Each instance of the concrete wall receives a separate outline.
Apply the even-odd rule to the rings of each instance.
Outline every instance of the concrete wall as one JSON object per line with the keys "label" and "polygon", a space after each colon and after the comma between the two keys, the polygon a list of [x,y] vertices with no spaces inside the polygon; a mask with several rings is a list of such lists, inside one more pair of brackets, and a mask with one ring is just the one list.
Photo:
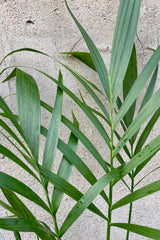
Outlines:
{"label": "concrete wall", "polygon": [[[65,7],[63,0],[40,0],[36,1],[26,0],[0,0],[0,59],[14,49],[26,47],[35,48],[57,57],[71,66],[100,87],[101,87],[97,76],[90,70],[71,57],[60,56],[57,52],[66,51],[87,51],[86,46],[78,30]],[[104,58],[108,67],[111,51],[112,41],[118,8],[119,4],[119,0],[67,0],[70,6],[76,16],[92,38]],[[160,43],[160,2],[157,0],[142,0],[139,22],[136,40],[137,52],[140,71],[152,53],[146,47],[156,48]],[[95,216],[88,211],[85,212],[64,236],[62,240],[101,240],[105,239],[106,229],[106,224],[99,218]],[[160,194],[157,193],[144,200],[139,201],[134,204],[134,209],[133,222],[140,224],[145,224],[152,227],[159,228],[160,216],[156,209],[160,209]],[[36,67],[45,71],[57,78],[58,70],[62,67],[53,61],[41,56],[30,53],[18,53],[9,58],[5,61],[3,66],[7,66],[10,64],[24,65]],[[86,122],[86,118],[68,97],[64,96],[63,114],[71,119],[71,110],[73,109],[80,122],[80,126],[87,135],[102,153],[107,157],[109,153],[95,129],[88,126]],[[34,180],[28,178],[27,174],[18,169],[16,165],[2,156],[0,156],[0,170],[7,172],[25,182],[36,191],[43,194],[42,190],[35,184]],[[56,86],[40,75],[31,70],[39,86],[42,99],[53,105],[56,90]],[[66,70],[62,68],[62,72],[64,76],[64,84],[72,90],[79,96],[79,88],[83,93],[84,99],[94,107],[94,104],[84,89],[80,85]],[[78,153],[82,158],[94,172],[98,179],[103,173],[99,166],[81,144],[78,146]],[[89,186],[86,182],[74,168],[71,179],[72,183],[83,192],[87,190]],[[59,223],[66,217],[70,207],[74,205],[74,201],[65,196],[60,210],[58,219]],[[4,97],[15,92],[15,79],[7,83],[0,83],[0,95]],[[126,221],[128,212],[127,208],[122,208],[114,213],[114,221]],[[38,206],[30,205],[31,209],[44,221],[50,224],[51,220],[44,212],[39,211]],[[119,199],[121,195],[126,194],[126,188],[122,184],[115,187],[115,191],[114,200]],[[125,232],[115,228],[112,231],[112,240],[125,239]],[[0,240],[9,240],[14,239],[12,233],[0,230]],[[6,99],[14,111],[16,111],[16,101],[15,96],[11,96]],[[146,169],[146,173],[159,164],[158,155]],[[50,117],[48,113],[44,112],[42,119],[45,126],[49,123]],[[148,177],[146,182],[159,178],[159,170],[152,175]],[[61,137],[65,140],[69,133],[67,129],[62,126]],[[104,208],[105,204],[101,198],[97,198],[95,201],[100,208]],[[146,238],[131,234],[131,240],[141,240]],[[57,169],[58,163],[61,155],[58,151],[57,154],[54,169]],[[25,234],[23,239],[36,239],[35,235]],[[160,133],[159,125],[156,125],[156,131],[151,134],[151,138],[156,134]],[[3,137],[0,135],[0,142],[9,146]],[[42,156],[44,139],[42,137],[41,154]],[[5,211],[0,208],[0,214],[4,217]],[[157,89],[160,85],[160,76],[158,79]],[[4,199],[1,194],[0,199]],[[27,200],[24,201],[28,204]]]}

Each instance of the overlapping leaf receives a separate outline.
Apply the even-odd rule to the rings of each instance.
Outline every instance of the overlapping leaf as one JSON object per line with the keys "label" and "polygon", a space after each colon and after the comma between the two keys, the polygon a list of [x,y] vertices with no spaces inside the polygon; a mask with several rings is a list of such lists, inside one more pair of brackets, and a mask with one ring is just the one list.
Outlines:
{"label": "overlapping leaf", "polygon": [[[84,195],[81,192],[72,185],[62,178],[48,170],[40,166],[40,171],[42,175],[58,189],[62,192],[66,194],[72,198],[73,199],[77,201],[81,200],[79,199]],[[106,218],[103,214],[95,205],[91,203],[88,207],[88,209],[101,217],[106,220]]]}
{"label": "overlapping leaf", "polygon": [[[69,178],[71,173],[72,167],[72,165],[65,156],[63,156],[58,170],[57,175],[61,177],[67,181],[68,181]],[[54,189],[52,196],[52,205],[55,213],[56,213],[58,209],[61,202],[63,196],[63,192],[62,192],[58,189],[55,186]],[[78,140],[76,136],[71,132],[68,143],[68,145],[75,153],[77,148],[78,142]],[[79,128],[79,124],[74,114],[73,115],[73,124],[77,129]]]}
{"label": "overlapping leaf", "polygon": [[[123,81],[123,100],[125,99],[129,92],[132,86],[137,78],[137,61],[136,52],[135,43],[132,50],[132,52],[128,66],[125,76],[124,80]],[[133,119],[135,110],[136,102],[137,101],[135,101],[130,108],[124,117],[124,121],[127,127],[130,125]]]}
{"label": "overlapping leaf", "polygon": [[93,42],[84,29],[80,24],[71,11],[68,5],[66,0],[65,0],[66,6],[69,12],[73,19],[80,31],[87,45],[89,50],[94,64],[97,72],[101,81],[103,87],[107,97],[110,99],[109,88],[109,82],[107,70],[103,60],[98,50]]}
{"label": "overlapping leaf", "polygon": [[113,104],[116,102],[119,93],[121,88],[122,83],[124,79],[129,61],[133,46],[135,38],[137,26],[140,7],[141,0],[133,1],[129,1],[122,0],[120,3],[119,11],[118,15],[117,20],[112,47],[111,59],[110,68],[109,74],[111,79],[112,88]]}
{"label": "overlapping leaf", "polygon": [[55,236],[56,236],[52,231],[45,227],[43,225],[36,221],[32,220],[16,218],[0,218],[0,228],[7,230],[13,231],[24,232],[33,232],[37,234],[41,239],[52,240],[56,240]]}
{"label": "overlapping leaf", "polygon": [[140,235],[143,236],[147,237],[151,239],[158,240],[160,239],[160,230],[147,227],[139,225],[132,224],[120,223],[112,223],[111,226],[119,227],[120,228],[131,231],[132,232]]}
{"label": "overlapping leaf", "polygon": [[134,83],[126,98],[121,107],[115,119],[114,124],[114,129],[115,129],[120,121],[124,116],[135,100],[144,86],[147,81],[156,67],[160,59],[160,45],[153,54],[151,58],[149,60],[145,66],[143,70],[139,76]]}
{"label": "overlapping leaf", "polygon": [[115,156],[126,143],[139,129],[142,125],[152,114],[160,105],[160,90],[158,90],[150,99],[141,110],[137,116],[131,124],[117,145],[114,151]]}
{"label": "overlapping leaf", "polygon": [[96,71],[95,65],[94,64],[90,53],[88,52],[61,52],[61,54],[64,54],[71,55],[78,59],[89,67],[93,70]]}
{"label": "overlapping leaf", "polygon": [[[54,108],[52,114],[52,116],[49,127],[46,140],[44,153],[43,158],[43,166],[49,170],[53,169],[52,168],[55,155],[57,146],[58,138],[60,129],[61,117],[62,108],[63,96],[63,91],[58,86]],[[59,78],[58,82],[62,83],[63,81],[62,75],[60,71],[59,74]]]}
{"label": "overlapping leaf", "polygon": [[20,123],[23,130],[28,143],[34,157],[36,161],[38,161],[39,153],[39,141],[40,133],[41,117],[40,104],[40,100],[39,91],[36,83],[34,79],[28,74],[19,69],[16,69],[16,78],[17,98],[18,103],[19,119]]}
{"label": "overlapping leaf", "polygon": [[33,202],[37,204],[48,212],[50,213],[50,211],[49,209],[42,199],[34,192],[27,186],[23,183],[16,179],[2,172],[0,172],[0,187],[3,187],[7,189],[17,193],[27,198]]}
{"label": "overlapping leaf", "polygon": [[2,187],[1,190],[2,188],[3,193],[8,201],[11,205],[16,213],[16,216],[20,218],[33,220],[37,220],[36,219],[29,209],[28,209],[22,201],[17,197],[15,193],[9,190]]}
{"label": "overlapping leaf", "polygon": [[112,206],[112,209],[114,209],[118,208],[127,204],[135,201],[142,198],[154,193],[155,192],[159,191],[160,189],[160,180],[157,181],[146,186],[141,188],[130,194],[121,199]]}

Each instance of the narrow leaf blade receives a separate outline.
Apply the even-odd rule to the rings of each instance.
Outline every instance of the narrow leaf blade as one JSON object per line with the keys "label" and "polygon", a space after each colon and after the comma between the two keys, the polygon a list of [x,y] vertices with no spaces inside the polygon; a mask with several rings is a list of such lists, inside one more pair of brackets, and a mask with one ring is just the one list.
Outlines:
{"label": "narrow leaf blade", "polygon": [[[108,171],[108,167],[106,166],[110,165],[106,162],[105,161],[97,150],[94,146],[89,140],[80,130],[81,129],[76,128],[74,124],[68,119],[63,115],[61,117],[61,122],[70,129],[73,133],[82,143],[86,148],[100,164],[102,167],[106,172]],[[41,106],[43,107],[50,112],[52,112],[52,107],[45,103],[46,102],[41,101]],[[46,138],[47,134],[47,130],[43,129],[45,128],[41,126],[41,133],[43,130],[43,134]]]}
{"label": "narrow leaf blade", "polygon": [[149,158],[153,157],[160,149],[160,136],[158,136],[154,139],[147,145],[138,153],[123,167],[121,174],[121,178],[122,178],[127,174],[136,168],[141,164],[147,160]]}
{"label": "narrow leaf blade", "polygon": [[[124,101],[129,92],[132,86],[137,78],[137,61],[136,52],[135,43],[132,50],[132,52],[129,63],[125,77],[123,83],[123,99]],[[137,101],[135,101],[130,108],[124,117],[124,121],[127,127],[130,125],[133,119],[135,110],[136,102]]]}
{"label": "narrow leaf blade", "polygon": [[90,87],[87,80],[81,75],[80,74],[76,72],[72,69],[66,65],[62,64],[67,70],[71,72],[72,75],[76,77],[78,81],[82,84],[92,97],[93,99],[100,108],[107,118],[108,120],[109,125],[110,123],[110,118],[109,114],[107,110],[104,106],[100,99],[99,99],[95,93]]}
{"label": "narrow leaf blade", "polygon": [[71,55],[78,59],[89,67],[93,70],[96,71],[95,65],[94,64],[90,53],[88,52],[61,52],[61,54],[64,54]]}
{"label": "narrow leaf blade", "polygon": [[114,124],[114,129],[115,129],[120,121],[124,116],[135,100],[142,89],[152,73],[156,67],[160,59],[160,45],[153,54],[152,56],[149,60],[145,66],[143,70],[139,76],[134,83],[125,100],[122,105],[115,119]]}
{"label": "narrow leaf blade", "polygon": [[[52,169],[54,158],[56,151],[58,139],[60,129],[61,117],[62,108],[63,96],[63,91],[62,89],[58,87],[57,91],[56,98],[54,106],[50,123],[47,136],[43,158],[43,166],[49,170],[53,170]],[[59,74],[59,78],[58,82],[62,83],[63,81],[62,75],[60,71]]]}
{"label": "narrow leaf blade", "polygon": [[9,136],[13,136],[11,137],[16,140],[19,145],[25,150],[28,155],[30,155],[29,151],[28,150],[23,143],[18,137],[6,123],[1,119],[0,120],[0,126],[6,131],[11,135]]}
{"label": "narrow leaf blade", "polygon": [[[97,180],[93,173],[91,171],[87,166],[75,152],[66,144],[60,139],[59,139],[57,147],[71,163],[72,164],[73,164],[82,175],[91,185],[95,184],[95,183]],[[104,191],[101,194],[102,197],[107,201],[108,201],[108,199]]]}
{"label": "narrow leaf blade", "polygon": [[152,95],[153,94],[156,82],[158,73],[158,64],[155,70],[148,86],[145,94],[141,105],[140,108],[140,109],[143,108],[144,104],[145,105]]}
{"label": "narrow leaf blade", "polygon": [[137,116],[131,124],[117,145],[114,151],[115,156],[126,143],[139,129],[142,125],[152,114],[160,105],[160,90],[158,90],[150,99],[141,110]]}
{"label": "narrow leaf blade", "polygon": [[11,206],[0,200],[0,206],[4,208],[11,213],[16,216],[16,212]]}
{"label": "narrow leaf blade", "polygon": [[70,212],[62,225],[61,229],[60,230],[60,236],[62,236],[68,229],[78,218],[90,204],[104,188],[106,186],[119,174],[119,169],[115,169],[102,177],[89,189],[77,203]]}
{"label": "narrow leaf blade", "polygon": [[14,232],[15,239],[17,240],[21,240],[21,237],[19,232]]}
{"label": "narrow leaf blade", "polygon": [[40,127],[41,117],[40,104],[40,100],[39,91],[35,81],[31,76],[19,69],[16,69],[16,80],[17,98],[18,104],[19,120],[22,128],[24,132],[29,145],[33,155],[36,160],[38,162],[39,150]]}
{"label": "narrow leaf blade", "polygon": [[36,219],[29,209],[28,209],[22,201],[17,197],[15,193],[7,189],[3,188],[1,188],[3,192],[3,193],[8,201],[16,212],[16,216],[21,218],[26,219],[36,220]]}
{"label": "narrow leaf blade", "polygon": [[33,173],[33,172],[27,165],[23,163],[24,162],[13,153],[8,149],[4,147],[4,146],[0,144],[0,153],[4,155],[5,156],[10,159],[21,167],[26,171],[32,176],[36,179],[38,180],[37,176]]}
{"label": "narrow leaf blade", "polygon": [[6,103],[0,95],[0,109],[2,109],[5,115],[5,117],[7,117],[12,123],[18,131],[22,137],[25,141],[26,143],[26,138],[22,129],[17,120],[17,119],[12,112]]}
{"label": "narrow leaf blade", "polygon": [[113,103],[115,103],[117,99],[123,80],[124,79],[128,64],[132,50],[135,38],[137,26],[140,7],[141,0],[134,1],[126,0],[124,1],[120,1],[119,13],[118,14],[116,27],[113,41],[111,58],[110,69],[110,74],[112,86],[113,94]]}
{"label": "narrow leaf blade", "polygon": [[125,205],[129,203],[131,203],[139,199],[143,198],[160,190],[160,180],[157,181],[152,183],[148,185],[137,190],[121,199],[112,206],[112,209],[116,209]]}
{"label": "narrow leaf blade", "polygon": [[40,206],[48,212],[50,212],[49,208],[47,206],[40,197],[27,186],[23,183],[16,179],[2,172],[0,172],[0,187],[3,187],[7,189],[17,193],[23,196]]}
{"label": "narrow leaf blade", "polygon": [[103,87],[107,97],[110,99],[109,96],[109,82],[107,70],[103,60],[98,50],[93,42],[84,29],[80,24],[71,11],[68,5],[66,0],[65,1],[65,3],[68,10],[73,19],[80,31],[87,45],[91,55],[93,61],[97,72],[101,81]]}
{"label": "narrow leaf blade", "polygon": [[7,230],[13,231],[24,232],[33,232],[37,234],[41,239],[56,240],[55,235],[51,230],[49,232],[49,229],[40,224],[38,221],[22,219],[18,218],[0,218],[0,228]]}
{"label": "narrow leaf blade", "polygon": [[143,236],[147,237],[151,239],[158,240],[160,239],[160,230],[151,228],[144,226],[132,224],[120,223],[112,223],[111,226],[113,226],[121,228],[132,232],[140,235]]}
{"label": "narrow leaf blade", "polygon": [[[77,201],[79,201],[79,199],[84,195],[81,192],[72,185],[62,178],[50,171],[40,166],[40,171],[43,176],[58,189],[59,189],[59,191],[63,192],[69,196],[73,199]],[[101,217],[106,220],[106,218],[103,214],[95,205],[91,203],[88,208],[88,209]]]}
{"label": "narrow leaf blade", "polygon": [[153,127],[159,118],[160,116],[160,109],[159,107],[152,117],[146,126],[138,140],[138,142],[137,142],[134,154],[138,153],[140,151],[148,137],[150,133],[153,128]]}
{"label": "narrow leaf blade", "polygon": [[[61,177],[65,180],[68,181],[69,178],[71,173],[72,167],[72,165],[65,156],[63,156],[58,170],[57,175]],[[63,192],[59,191],[55,186],[53,191],[52,198],[52,205],[55,213],[56,213],[59,207],[63,196]],[[68,143],[68,146],[74,151],[72,152],[76,152],[77,147],[78,143],[78,140],[76,136],[71,132]],[[75,128],[79,129],[79,124],[74,114],[73,115],[73,124],[75,127]]]}

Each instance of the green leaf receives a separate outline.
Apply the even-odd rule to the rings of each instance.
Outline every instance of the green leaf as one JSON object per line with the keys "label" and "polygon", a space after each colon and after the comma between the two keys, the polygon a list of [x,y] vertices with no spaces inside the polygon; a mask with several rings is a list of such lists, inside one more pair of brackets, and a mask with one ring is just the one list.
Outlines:
{"label": "green leaf", "polygon": [[[3,82],[8,81],[16,76],[16,67],[5,79]],[[2,69],[2,71],[3,71],[3,70]]]}
{"label": "green leaf", "polygon": [[[148,86],[144,97],[139,110],[139,112],[148,101],[151,97],[152,96],[154,91],[155,85],[157,79],[158,69],[158,65],[155,70]],[[139,131],[137,131],[137,132],[132,139],[133,143],[134,143],[137,137]]]}
{"label": "green leaf", "polygon": [[17,98],[18,104],[19,120],[22,128],[24,132],[28,143],[32,153],[36,161],[38,161],[39,151],[40,126],[41,120],[40,100],[39,91],[35,81],[31,76],[19,69],[16,69],[16,80]]}
{"label": "green leaf", "polygon": [[[124,166],[121,172],[121,179],[126,175],[133,170],[138,166],[144,162],[149,158],[153,157],[160,149],[160,135],[154,139],[147,145],[138,153]],[[115,180],[114,185],[116,182]]]}
{"label": "green leaf", "polygon": [[50,211],[49,209],[42,199],[34,192],[27,186],[23,183],[16,179],[2,172],[0,172],[0,187],[3,187],[7,189],[17,193],[30,200],[40,206],[48,212],[50,213]]}
{"label": "green leaf", "polygon": [[2,109],[5,115],[12,123],[18,131],[26,143],[26,136],[25,138],[24,133],[21,127],[18,123],[17,119],[16,118],[13,114],[8,106],[1,96],[0,97],[0,109]]}
{"label": "green leaf", "polygon": [[[39,70],[35,68],[29,68],[29,69],[33,69],[38,72],[45,76],[51,80],[59,86],[73,101],[77,104],[90,120],[95,127],[99,132],[107,144],[110,149],[110,140],[107,133],[104,128],[100,121],[98,119],[92,112],[89,108],[88,106],[87,106],[81,101],[77,98],[75,94],[74,94],[66,87],[61,83],[54,78],[44,72]],[[6,70],[9,68],[4,69]],[[28,69],[28,67],[26,68]]]}
{"label": "green leaf", "polygon": [[112,223],[111,226],[113,226],[121,228],[132,232],[140,235],[143,236],[147,237],[151,239],[158,240],[160,239],[160,230],[151,228],[144,226],[132,224],[120,223]]}
{"label": "green leaf", "polygon": [[17,240],[21,240],[21,237],[19,232],[14,232],[15,239]]}
{"label": "green leaf", "polygon": [[[86,148],[100,164],[107,173],[108,169],[107,165],[109,165],[108,163],[104,161],[104,160],[100,154],[97,150],[89,140],[75,125],[68,119],[63,115],[61,117],[61,122],[70,129],[73,133],[82,143]],[[42,101],[41,102],[41,106],[42,106],[47,110],[50,112],[52,112],[52,107],[51,107],[47,104]],[[44,129],[45,128],[41,129],[44,133]]]}
{"label": "green leaf", "polygon": [[[66,144],[60,139],[59,139],[57,147],[64,155],[68,160],[71,164],[73,164],[82,175],[91,185],[96,184],[94,183],[98,180],[96,178],[91,171],[87,166],[75,152]],[[104,191],[101,194],[102,197],[107,201],[108,201],[108,199]]]}
{"label": "green leaf", "polygon": [[[24,153],[22,152],[24,151],[20,151],[22,150],[18,147],[16,146],[18,145],[14,144],[14,142],[10,140],[10,138],[5,135],[2,131],[0,131],[3,136],[8,140],[11,145],[15,147],[15,150],[16,148],[19,152],[28,163],[37,171],[37,166],[35,162],[33,161],[33,157],[29,157]],[[30,174],[38,180],[36,181],[39,181],[40,183],[40,181],[37,176],[33,173],[32,174],[30,170]]]}
{"label": "green leaf", "polygon": [[108,120],[108,124],[110,124],[110,118],[109,114],[101,101],[90,87],[87,81],[83,76],[76,72],[66,65],[62,64],[66,69],[72,73],[85,88],[89,93],[100,108],[107,118]]}
{"label": "green leaf", "polygon": [[21,52],[22,51],[26,51],[38,53],[44,55],[48,57],[51,57],[49,55],[45,53],[38,50],[37,50],[30,48],[23,48],[19,49],[12,51],[4,57],[0,63],[1,66],[2,64],[7,57],[15,53]]}
{"label": "green leaf", "polygon": [[[132,52],[128,66],[123,83],[123,99],[124,101],[129,92],[132,86],[137,78],[137,61],[136,52],[135,43],[132,50]],[[124,121],[127,127],[130,125],[133,119],[135,110],[136,102],[135,100],[134,102],[124,117]]]}
{"label": "green leaf", "polygon": [[24,232],[33,232],[37,234],[41,239],[46,240],[56,240],[55,235],[52,231],[47,228],[39,223],[38,221],[25,219],[15,218],[0,218],[0,228],[7,230],[13,231]]}
{"label": "green leaf", "polygon": [[155,86],[157,78],[158,70],[158,64],[155,70],[148,86],[145,94],[141,105],[140,108],[140,109],[143,108],[144,104],[145,105],[152,95],[154,91]]}
{"label": "green leaf", "polygon": [[114,35],[112,49],[110,68],[110,74],[112,86],[113,96],[113,103],[115,103],[121,88],[122,83],[124,79],[127,68],[131,54],[135,38],[137,26],[141,0],[134,1],[126,0],[122,0],[121,2],[120,0],[119,14],[118,12],[117,22]]}
{"label": "green leaf", "polygon": [[[69,196],[73,199],[77,201],[79,201],[79,200],[83,195],[80,191],[73,186],[65,180],[57,175],[40,166],[39,166],[41,174],[50,182],[58,189],[62,192],[63,192]],[[95,205],[91,203],[88,207],[88,209],[101,217],[106,220],[107,220],[105,216],[101,212]]]}
{"label": "green leaf", "polygon": [[[157,167],[152,170],[146,174],[139,180],[138,181],[135,185],[134,187],[135,187],[140,183],[146,178],[154,172],[160,169],[160,165],[159,167]],[[135,177],[135,174],[134,175]]]}
{"label": "green leaf", "polygon": [[148,185],[137,190],[121,199],[112,206],[112,208],[113,210],[123,206],[129,203],[131,203],[137,200],[152,194],[160,190],[160,180],[155,182],[154,182]]}
{"label": "green leaf", "polygon": [[[45,146],[43,158],[43,166],[49,170],[52,170],[53,163],[56,151],[58,139],[60,129],[61,117],[62,108],[63,96],[63,90],[60,90],[62,89],[58,87],[57,91],[56,98],[52,114],[51,120],[50,122],[47,136]],[[59,77],[58,82],[62,83],[63,81],[62,75],[60,71],[59,73]]]}
{"label": "green leaf", "polygon": [[[5,117],[3,118],[8,118],[9,119],[7,114],[5,113],[1,113],[0,111],[0,116]],[[14,116],[18,121],[18,115],[14,115]]]}
{"label": "green leaf", "polygon": [[148,137],[150,133],[153,128],[153,127],[159,118],[160,114],[160,109],[159,107],[152,117],[146,126],[137,142],[136,147],[134,153],[135,154],[139,152],[143,146]]}
{"label": "green leaf", "polygon": [[61,54],[64,54],[71,55],[78,59],[89,67],[93,70],[96,71],[96,69],[90,53],[88,52],[61,52]]}
{"label": "green leaf", "polygon": [[1,206],[6,209],[6,210],[10,212],[14,215],[16,215],[16,211],[10,206],[4,202],[0,200],[0,206]]}
{"label": "green leaf", "polygon": [[150,156],[150,157],[146,159],[146,160],[136,167],[134,174],[134,177],[145,167],[152,158],[152,156]]}
{"label": "green leaf", "polygon": [[8,149],[4,147],[4,146],[0,144],[0,153],[10,159],[21,167],[26,171],[32,176],[39,181],[39,179],[37,177],[27,165],[23,163],[23,161],[21,160],[13,153]]}
{"label": "green leaf", "polygon": [[[130,159],[131,157],[131,155],[126,145],[123,147],[123,148],[125,152],[128,156]],[[120,141],[121,138],[117,131],[114,131],[114,133],[118,140]]]}
{"label": "green leaf", "polygon": [[6,131],[11,135],[9,136],[13,136],[11,137],[17,141],[17,144],[18,142],[20,146],[25,150],[28,155],[30,155],[29,151],[27,149],[20,139],[18,137],[12,130],[9,126],[8,128],[8,126],[4,121],[0,119],[0,126]]}
{"label": "green leaf", "polygon": [[[68,181],[69,178],[71,173],[72,167],[72,165],[65,156],[63,156],[58,170],[57,175],[64,179],[64,180]],[[56,213],[59,207],[63,196],[63,192],[58,190],[55,186],[54,189],[52,196],[52,204],[54,211],[54,213]],[[68,145],[75,153],[76,151],[78,143],[78,140],[76,136],[71,132],[68,143]],[[79,128],[79,124],[74,114],[72,114],[73,116],[73,124],[77,129]]]}
{"label": "green leaf", "polygon": [[95,66],[97,72],[101,81],[103,87],[107,97],[110,99],[109,96],[109,82],[107,70],[103,60],[98,50],[93,42],[84,29],[80,24],[71,11],[68,5],[66,0],[65,1],[65,3],[68,10],[71,16],[76,24],[84,39],[87,45],[91,55],[91,57]]}
{"label": "green leaf", "polygon": [[61,228],[60,231],[60,236],[62,236],[68,229],[78,218],[91,203],[99,194],[111,181],[119,175],[119,168],[113,170],[102,177],[87,191],[77,203],[72,209],[63,223]]}
{"label": "green leaf", "polygon": [[142,89],[149,78],[153,71],[156,67],[160,59],[160,45],[153,54],[152,56],[145,66],[143,70],[137,79],[134,83],[126,98],[121,107],[115,119],[114,124],[114,129],[115,129],[120,121],[124,116],[135,100],[139,94]]}
{"label": "green leaf", "polygon": [[44,75],[50,79],[58,85],[72,100],[73,98],[73,101],[77,104],[90,120],[95,127],[96,127],[98,131],[101,135],[109,147],[110,147],[110,140],[103,126],[98,119],[91,111],[87,105],[86,105],[77,98],[76,95],[75,95],[67,88],[62,84],[55,79],[50,76],[47,74],[43,72],[36,69],[36,70]]}
{"label": "green leaf", "polygon": [[126,143],[137,131],[142,125],[151,115],[160,105],[160,90],[158,90],[150,99],[141,110],[137,116],[131,124],[117,145],[114,151],[114,154],[115,156]]}
{"label": "green leaf", "polygon": [[36,220],[36,219],[29,209],[28,209],[25,205],[13,192],[2,187],[1,190],[2,188],[3,193],[10,204],[16,212],[16,216],[20,218],[27,219]]}
{"label": "green leaf", "polygon": [[108,169],[107,165],[108,163],[104,161],[104,160],[100,154],[94,146],[85,135],[70,122],[66,117],[62,116],[62,121],[74,134],[82,143],[88,150],[93,156],[100,164],[107,173]]}

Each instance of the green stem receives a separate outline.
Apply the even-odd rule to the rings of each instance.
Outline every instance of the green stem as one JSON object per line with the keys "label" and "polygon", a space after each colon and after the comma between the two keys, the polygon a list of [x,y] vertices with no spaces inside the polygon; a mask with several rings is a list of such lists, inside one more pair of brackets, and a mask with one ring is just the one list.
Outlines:
{"label": "green stem", "polygon": [[112,188],[113,190],[112,181],[110,184],[109,195],[109,197],[110,201],[108,207],[108,217],[107,232],[107,238],[105,239],[110,240],[111,225],[112,210],[111,207],[112,209]]}
{"label": "green stem", "polygon": [[[131,202],[130,204],[129,211],[128,224],[132,223],[131,222],[132,213],[133,203]],[[132,178],[131,187],[131,193],[133,193],[134,187],[134,177]],[[129,235],[130,231],[129,230],[127,231],[126,240],[129,240]]]}
{"label": "green stem", "polygon": [[[129,209],[128,224],[132,223],[131,222],[132,212],[133,204],[131,201]],[[132,176],[131,181],[131,193],[133,193],[134,189],[134,171],[132,171],[132,175],[130,176]],[[128,229],[127,231],[126,240],[129,240],[129,235],[130,231]],[[133,145],[131,145],[131,157],[133,157]]]}
{"label": "green stem", "polygon": [[49,198],[47,190],[45,186],[45,184],[42,178],[42,183],[45,193],[48,203],[52,217],[54,223],[56,235],[57,235],[57,239],[60,240],[59,235],[59,231],[57,223],[56,218],[54,214],[50,199]]}
{"label": "green stem", "polygon": [[38,173],[41,180],[41,183],[43,187],[47,200],[49,206],[50,212],[51,213],[55,228],[55,231],[57,236],[57,240],[61,240],[61,238],[59,236],[59,231],[55,215],[54,214],[53,208],[51,202],[49,198],[47,189],[44,179],[39,170],[39,168],[36,162],[36,168],[38,169],[36,169]]}
{"label": "green stem", "polygon": [[[113,135],[114,132],[113,127],[113,110],[112,95],[111,84],[111,80],[109,76],[110,95],[110,110],[111,114],[110,118],[111,122],[111,134],[110,149],[111,153],[110,154],[110,170],[113,170],[114,166],[113,167],[114,152]],[[108,216],[107,233],[107,238],[105,239],[110,240],[111,226],[112,210],[112,203],[113,187],[113,181],[111,181],[109,188],[109,197],[108,212]]]}

